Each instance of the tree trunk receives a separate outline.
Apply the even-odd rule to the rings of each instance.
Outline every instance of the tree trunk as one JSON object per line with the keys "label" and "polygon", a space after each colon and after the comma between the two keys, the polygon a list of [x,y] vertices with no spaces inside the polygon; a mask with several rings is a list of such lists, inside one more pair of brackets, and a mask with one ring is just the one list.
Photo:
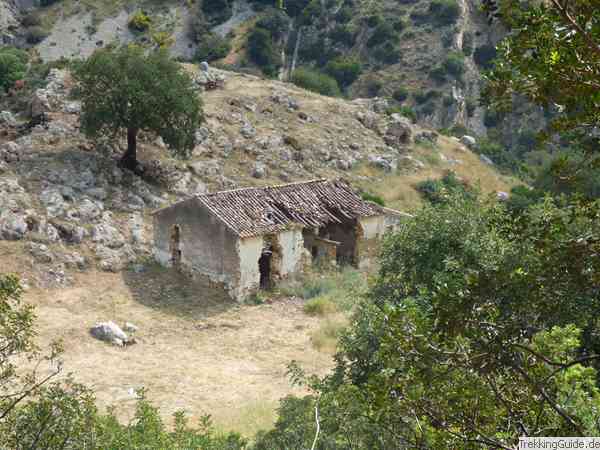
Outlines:
{"label": "tree trunk", "polygon": [[138,130],[135,128],[128,128],[127,133],[127,149],[120,161],[120,166],[130,170],[136,173],[137,165],[137,156],[136,152],[137,140],[137,136]]}

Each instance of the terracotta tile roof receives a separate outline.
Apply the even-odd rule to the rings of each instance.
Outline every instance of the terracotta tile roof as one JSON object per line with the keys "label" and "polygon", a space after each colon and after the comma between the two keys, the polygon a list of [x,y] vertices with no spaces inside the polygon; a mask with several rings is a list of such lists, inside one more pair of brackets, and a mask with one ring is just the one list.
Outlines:
{"label": "terracotta tile roof", "polygon": [[196,196],[195,198],[218,218],[239,237],[249,237],[282,230],[293,224],[299,224],[311,227],[320,227],[332,223],[336,223],[357,218],[386,214],[383,208],[373,203],[364,201],[343,179],[331,180],[320,179],[311,181],[256,188],[244,188]]}

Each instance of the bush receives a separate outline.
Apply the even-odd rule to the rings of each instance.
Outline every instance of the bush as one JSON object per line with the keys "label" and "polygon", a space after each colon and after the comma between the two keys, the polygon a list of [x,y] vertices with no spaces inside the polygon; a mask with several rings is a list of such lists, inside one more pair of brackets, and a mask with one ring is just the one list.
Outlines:
{"label": "bush", "polygon": [[442,65],[445,71],[452,76],[457,79],[461,79],[461,78],[465,71],[464,56],[462,53],[456,52],[451,52],[446,58]]}
{"label": "bush", "polygon": [[437,23],[443,25],[447,25],[454,24],[458,19],[460,15],[460,8],[456,0],[432,0],[430,4],[429,11],[434,18]]}
{"label": "bush", "polygon": [[232,8],[229,0],[202,0],[202,4],[201,8],[203,12],[209,20],[210,24],[215,25],[222,23],[228,20],[232,15]]}
{"label": "bush", "polygon": [[403,18],[399,18],[401,19],[396,19],[392,24],[393,28],[396,32],[400,32],[404,30],[407,26],[407,23],[405,19]]}
{"label": "bush", "polygon": [[6,91],[14,85],[16,81],[22,79],[25,75],[28,56],[24,51],[11,47],[6,47],[1,49],[0,50],[0,89]]}
{"label": "bush", "polygon": [[151,24],[151,18],[144,12],[140,10],[133,15],[130,19],[128,23],[128,27],[134,31],[143,32],[148,30]]}
{"label": "bush", "polygon": [[477,48],[474,53],[473,57],[476,64],[485,69],[490,69],[493,65],[493,61],[496,57],[497,52],[495,47],[491,45],[484,45]]}
{"label": "bush", "polygon": [[447,76],[446,69],[441,65],[439,65],[431,70],[429,73],[430,78],[435,81],[439,84],[444,82],[447,80]]}
{"label": "bush", "polygon": [[33,45],[37,44],[44,40],[48,35],[48,34],[42,27],[38,26],[34,26],[27,29],[25,34],[26,42]]}
{"label": "bush", "polygon": [[228,39],[223,38],[216,34],[210,33],[200,42],[195,54],[194,59],[199,62],[205,61],[210,62],[223,58],[228,55],[231,49],[231,45]]}
{"label": "bush", "polygon": [[476,195],[475,191],[469,186],[457,178],[454,172],[448,171],[442,178],[437,180],[429,179],[421,182],[417,184],[416,188],[427,200],[433,204],[439,204],[448,202],[451,197],[458,194],[467,198],[474,199]]}
{"label": "bush", "polygon": [[484,125],[489,128],[496,127],[503,119],[504,118],[502,114],[497,111],[493,109],[492,109],[487,108],[485,112],[484,119]]}
{"label": "bush", "polygon": [[442,92],[432,89],[425,92],[422,91],[413,93],[414,97],[414,98],[417,104],[423,104],[431,100],[439,98],[442,96]]}
{"label": "bush", "polygon": [[385,202],[383,198],[381,196],[367,192],[363,192],[362,194],[361,192],[361,197],[363,200],[372,202],[380,205],[381,206],[385,206]]}
{"label": "bush", "polygon": [[375,28],[374,32],[367,42],[367,47],[374,47],[385,42],[398,42],[398,35],[393,26],[389,22],[385,21],[380,24]]}
{"label": "bush", "polygon": [[374,97],[378,96],[380,92],[383,87],[383,83],[381,81],[374,77],[369,77],[366,81],[365,85],[368,97]]}
{"label": "bush", "polygon": [[49,6],[58,2],[60,0],[39,0],[39,3],[41,7],[45,7]]}
{"label": "bush", "polygon": [[335,79],[325,74],[318,71],[305,68],[299,68],[294,71],[291,81],[295,84],[310,91],[329,96],[337,96],[341,95],[339,85]]}
{"label": "bush", "polygon": [[314,25],[317,18],[321,17],[323,13],[320,0],[311,0],[309,4],[303,10],[300,22],[304,25]]}
{"label": "bush", "polygon": [[383,18],[379,15],[371,15],[366,18],[366,24],[371,28],[375,27],[379,25],[383,22]]}
{"label": "bush", "polygon": [[469,117],[473,117],[475,111],[477,106],[477,102],[471,98],[467,98],[465,103],[467,115]]}
{"label": "bush", "polygon": [[325,71],[336,80],[339,85],[343,88],[350,86],[360,75],[362,71],[362,66],[356,58],[350,57],[339,57],[330,61],[326,66]]}
{"label": "bush", "polygon": [[313,298],[305,303],[304,308],[303,307],[305,313],[312,316],[323,316],[337,312],[337,306],[329,299],[325,297],[316,297],[318,298]]}
{"label": "bush", "polygon": [[35,11],[27,14],[22,18],[21,22],[24,27],[40,26],[41,24],[41,18],[39,12]]}
{"label": "bush", "polygon": [[354,13],[353,12],[352,8],[347,6],[343,6],[338,12],[335,17],[336,21],[343,24],[349,22],[352,18]]}
{"label": "bush", "polygon": [[285,13],[278,9],[270,8],[267,12],[261,19],[257,21],[256,26],[268,30],[271,34],[273,38],[278,39],[284,35],[288,28],[290,19]]}
{"label": "bush", "polygon": [[309,4],[310,0],[295,0],[293,1],[284,1],[284,6],[286,11],[290,17],[295,17],[299,15]]}
{"label": "bush", "polygon": [[380,46],[376,47],[373,51],[373,57],[383,63],[388,64],[394,64],[398,63],[401,59],[402,55],[400,50],[394,46],[394,44],[390,42],[387,42]]}
{"label": "bush", "polygon": [[392,94],[392,98],[397,101],[399,102],[403,102],[408,98],[409,94],[409,92],[407,88],[403,87],[399,87],[394,90]]}
{"label": "bush", "polygon": [[348,26],[344,25],[336,25],[332,31],[329,34],[330,39],[335,43],[340,43],[350,47],[354,44],[355,36]]}
{"label": "bush", "polygon": [[273,47],[271,33],[266,29],[258,27],[253,30],[248,39],[248,54],[252,61],[261,67],[266,74],[271,76],[275,75],[277,68],[279,65],[279,58]]}

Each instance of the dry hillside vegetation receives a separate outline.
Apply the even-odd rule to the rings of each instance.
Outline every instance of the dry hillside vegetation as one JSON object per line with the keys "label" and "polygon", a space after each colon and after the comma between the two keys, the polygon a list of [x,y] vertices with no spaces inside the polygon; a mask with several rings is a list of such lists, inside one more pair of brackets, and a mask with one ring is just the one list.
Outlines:
{"label": "dry hillside vegetation", "polygon": [[[174,160],[155,136],[143,136],[139,153],[147,171],[142,179],[115,167],[123,145],[118,139],[93,144],[78,132],[78,101],[68,97],[72,84],[68,73],[52,70],[47,88],[35,95],[48,98],[50,122],[46,128],[39,126],[19,136],[15,124],[5,125],[0,137],[0,265],[2,272],[17,272],[29,287],[24,299],[37,307],[40,344],[59,338],[64,340],[66,372],[73,372],[76,379],[94,388],[102,405],[115,405],[120,416],[131,415],[135,389],[144,386],[166,417],[181,407],[196,417],[209,410],[219,425],[250,433],[271,423],[278,398],[294,391],[286,376],[286,364],[295,359],[310,372],[323,373],[331,366],[331,353],[348,309],[337,309],[319,316],[305,313],[304,302],[289,292],[279,292],[276,301],[256,305],[237,305],[209,293],[196,291],[182,278],[151,263],[151,211],[192,194],[251,185],[262,185],[323,177],[345,177],[356,186],[383,197],[389,206],[410,211],[422,202],[413,187],[416,182],[441,175],[449,169],[485,192],[508,191],[514,180],[501,175],[454,139],[439,136],[438,143],[390,147],[383,139],[392,119],[379,112],[381,100],[348,101],[320,96],[280,82],[226,72],[217,73],[226,78],[225,88],[203,93],[207,121],[197,132],[199,143],[189,160]],[[95,322],[110,320],[138,325],[137,344],[126,348],[111,347],[92,338],[88,331]],[[202,85],[202,75],[188,66]],[[412,131],[415,137],[424,131],[415,126]]]}

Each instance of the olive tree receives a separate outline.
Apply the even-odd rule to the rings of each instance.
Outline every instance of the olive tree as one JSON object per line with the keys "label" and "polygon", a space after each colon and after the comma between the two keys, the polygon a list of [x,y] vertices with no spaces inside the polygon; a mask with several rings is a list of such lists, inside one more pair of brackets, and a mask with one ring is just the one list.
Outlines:
{"label": "olive tree", "polygon": [[137,167],[137,136],[140,131],[153,132],[160,136],[172,151],[176,154],[185,156],[195,146],[195,130],[203,118],[201,101],[194,88],[191,78],[178,63],[171,59],[165,50],[149,52],[137,46],[130,45],[118,48],[108,48],[98,50],[76,69],[74,74],[79,86],[79,90],[82,100],[81,129],[87,136],[94,137],[106,135],[116,136],[122,129],[127,131],[127,149],[121,159],[121,166],[135,171]]}

